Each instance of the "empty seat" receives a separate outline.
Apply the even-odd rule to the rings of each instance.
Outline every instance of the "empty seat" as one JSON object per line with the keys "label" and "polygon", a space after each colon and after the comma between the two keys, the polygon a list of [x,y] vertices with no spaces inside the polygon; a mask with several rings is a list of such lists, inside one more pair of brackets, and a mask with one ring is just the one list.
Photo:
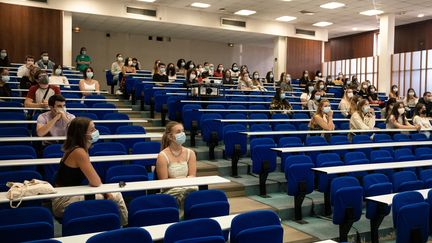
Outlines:
{"label": "empty seat", "polygon": [[231,125],[227,125],[223,127],[223,139],[225,147],[224,153],[227,158],[231,158],[232,164],[231,163],[232,169],[232,176],[238,176],[237,165],[239,160],[241,156],[244,156],[247,152],[247,136],[238,133],[240,132],[245,132],[247,128],[243,125],[239,124],[233,124]]}
{"label": "empty seat", "polygon": [[423,181],[418,180],[416,175],[414,172],[410,171],[403,171],[399,172],[395,172],[393,175],[393,188],[394,192],[401,192],[415,190],[423,189],[424,185]]}
{"label": "empty seat", "polygon": [[111,243],[117,242],[140,243],[152,243],[153,241],[151,236],[144,228],[128,227],[130,228],[125,228],[114,230],[109,231],[97,234],[91,237],[87,241],[87,243],[108,243],[113,242]]}
{"label": "empty seat", "polygon": [[260,194],[262,196],[266,196],[266,181],[269,173],[275,171],[276,167],[276,152],[270,149],[276,146],[272,138],[254,138],[250,144],[251,149],[252,169],[252,173],[259,174]]}
{"label": "empty seat", "polygon": [[[160,142],[152,141],[148,141],[146,142],[139,142],[134,144],[132,150],[132,154],[157,154],[159,153],[161,148],[161,144]],[[156,159],[145,159],[141,160],[134,160],[133,163],[140,164],[146,166],[148,170],[151,166],[155,166],[156,162]]]}
{"label": "empty seat", "polygon": [[[377,173],[373,174],[370,174],[363,177],[364,197],[368,197],[392,193],[393,186],[386,175]],[[382,211],[383,215],[378,215],[379,211],[378,210],[379,204],[373,201],[367,200],[366,203],[366,218],[372,220],[379,219],[377,218],[390,214],[390,207],[386,205]],[[377,231],[371,233],[376,235],[374,236],[378,238],[378,232]]]}
{"label": "empty seat", "polygon": [[[144,128],[145,127],[133,125],[127,125],[125,126],[121,126],[117,127],[116,132],[116,134],[145,134],[146,132]],[[122,143],[126,148],[128,150],[132,148],[135,143],[139,142],[143,142],[146,140],[143,138],[134,138],[130,139],[120,139],[118,142]]]}
{"label": "empty seat", "polygon": [[[104,121],[105,120],[129,120],[129,116],[127,114],[121,113],[108,113],[103,116]],[[112,134],[114,134],[116,131],[118,127],[123,126],[126,124],[124,123],[118,123],[112,122],[114,123],[105,123],[104,125],[109,128]]]}
{"label": "empty seat", "polygon": [[92,111],[93,113],[97,115],[98,119],[102,120],[103,118],[104,120],[104,115],[110,113],[114,113],[118,112],[116,111],[117,107],[114,104],[110,103],[96,103],[92,105],[92,108],[104,109],[106,110],[96,110]]}
{"label": "empty seat", "polygon": [[141,227],[145,226],[177,222],[179,221],[179,213],[178,206],[176,200],[173,196],[166,194],[153,194],[155,195],[150,195],[138,197],[132,200],[129,205],[129,209],[128,213],[129,215],[128,220],[129,226],[136,227]]}
{"label": "empty seat", "polygon": [[219,190],[201,190],[199,191],[195,191],[188,194],[185,199],[184,206],[184,218],[186,219],[207,218],[228,215],[229,213],[229,206],[228,200],[226,195],[223,191]]}
{"label": "empty seat", "polygon": [[[362,152],[349,152],[345,154],[344,160],[346,165],[351,165],[364,164],[369,163],[369,161],[366,157],[366,155]],[[357,177],[361,177],[367,174],[367,172],[351,172],[353,173],[349,173],[349,175]]]}
{"label": "empty seat", "polygon": [[221,228],[218,222],[212,219],[199,218],[201,219],[193,219],[184,221],[170,225],[167,229],[165,233],[164,239],[164,243],[172,243],[176,242],[180,243],[193,242],[201,242],[224,243],[225,241]]}

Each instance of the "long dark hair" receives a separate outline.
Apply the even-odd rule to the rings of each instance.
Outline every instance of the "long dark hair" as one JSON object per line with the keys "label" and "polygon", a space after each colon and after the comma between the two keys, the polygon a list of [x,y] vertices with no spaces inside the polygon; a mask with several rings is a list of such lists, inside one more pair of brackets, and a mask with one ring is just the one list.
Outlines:
{"label": "long dark hair", "polygon": [[67,136],[62,148],[66,155],[69,152],[73,149],[77,147],[83,148],[86,151],[88,151],[88,144],[89,142],[86,136],[90,123],[92,120],[88,118],[84,117],[78,117],[73,119],[69,126],[67,130]]}
{"label": "long dark hair", "polygon": [[[407,123],[406,116],[406,112],[401,115],[402,114],[399,114],[398,110],[401,105],[405,106],[403,102],[396,102],[393,107],[392,112],[391,110],[391,115],[393,115],[395,118],[395,120],[398,120],[400,116],[402,116],[402,120],[404,125]],[[386,120],[387,124],[389,120],[389,118],[390,116],[388,116]]]}
{"label": "long dark hair", "polygon": [[394,105],[396,103],[396,99],[394,98],[389,98],[386,104],[385,111],[385,117],[388,118],[392,111],[390,110],[389,110],[391,105]]}

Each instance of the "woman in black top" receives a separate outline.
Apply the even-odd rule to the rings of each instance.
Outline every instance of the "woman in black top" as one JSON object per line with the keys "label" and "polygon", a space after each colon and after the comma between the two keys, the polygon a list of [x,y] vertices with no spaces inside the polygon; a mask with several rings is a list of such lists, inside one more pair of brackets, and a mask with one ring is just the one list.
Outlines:
{"label": "woman in black top", "polygon": [[[93,121],[84,117],[77,117],[71,122],[67,131],[67,136],[63,146],[64,155],[60,162],[59,168],[56,175],[55,180],[56,187],[73,186],[81,186],[84,179],[88,180],[89,186],[96,187],[102,185],[101,179],[90,162],[88,152],[91,145],[99,140],[99,132],[95,127]],[[56,217],[63,217],[64,209],[71,203],[84,200],[84,196],[73,196],[71,197],[61,197],[53,199],[52,204],[53,212]],[[127,209],[121,193],[107,193],[103,194],[95,194],[96,199],[107,199],[112,200],[117,203],[119,207],[122,225],[127,225]]]}
{"label": "woman in black top", "polygon": [[5,49],[0,49],[0,67],[10,67],[11,65],[7,54],[7,50]]}
{"label": "woman in black top", "polygon": [[11,81],[10,80],[8,69],[4,68],[0,68],[0,97],[10,97],[11,91],[11,90],[7,82]]}
{"label": "woman in black top", "polygon": [[310,82],[311,81],[309,77],[308,71],[306,70],[304,70],[302,76],[299,80],[300,82],[300,86],[306,86],[308,82]]}

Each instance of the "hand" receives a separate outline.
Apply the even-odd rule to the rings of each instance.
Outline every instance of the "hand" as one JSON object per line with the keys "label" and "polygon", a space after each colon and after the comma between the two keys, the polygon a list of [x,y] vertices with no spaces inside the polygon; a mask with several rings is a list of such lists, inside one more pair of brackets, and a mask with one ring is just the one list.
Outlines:
{"label": "hand", "polygon": [[374,109],[372,108],[370,108],[368,112],[372,114],[374,114]]}
{"label": "hand", "polygon": [[113,200],[114,198],[112,194],[110,193],[107,193],[103,194],[104,198],[108,200]]}
{"label": "hand", "polygon": [[331,110],[331,111],[327,113],[329,117],[333,117],[333,110]]}
{"label": "hand", "polygon": [[416,126],[415,124],[415,126],[417,130],[421,130],[421,126],[417,124]]}
{"label": "hand", "polygon": [[40,102],[42,108],[47,108],[48,106],[48,101],[47,100],[43,100],[41,104]]}
{"label": "hand", "polygon": [[59,121],[62,117],[62,113],[56,113],[56,116],[53,118],[57,121]]}

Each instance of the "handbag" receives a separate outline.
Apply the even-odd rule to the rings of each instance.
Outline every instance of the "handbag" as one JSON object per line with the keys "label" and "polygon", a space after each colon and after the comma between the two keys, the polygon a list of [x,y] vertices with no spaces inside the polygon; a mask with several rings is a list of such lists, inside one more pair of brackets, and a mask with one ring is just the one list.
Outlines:
{"label": "handbag", "polygon": [[[7,197],[10,201],[10,208],[18,208],[22,202],[23,197],[44,194],[53,194],[57,192],[52,185],[48,182],[41,180],[35,179],[29,180],[31,181],[26,180],[22,183],[18,182],[7,182],[6,185],[10,188],[7,193]],[[17,201],[15,200],[19,200],[18,205],[13,205],[13,201]]]}

